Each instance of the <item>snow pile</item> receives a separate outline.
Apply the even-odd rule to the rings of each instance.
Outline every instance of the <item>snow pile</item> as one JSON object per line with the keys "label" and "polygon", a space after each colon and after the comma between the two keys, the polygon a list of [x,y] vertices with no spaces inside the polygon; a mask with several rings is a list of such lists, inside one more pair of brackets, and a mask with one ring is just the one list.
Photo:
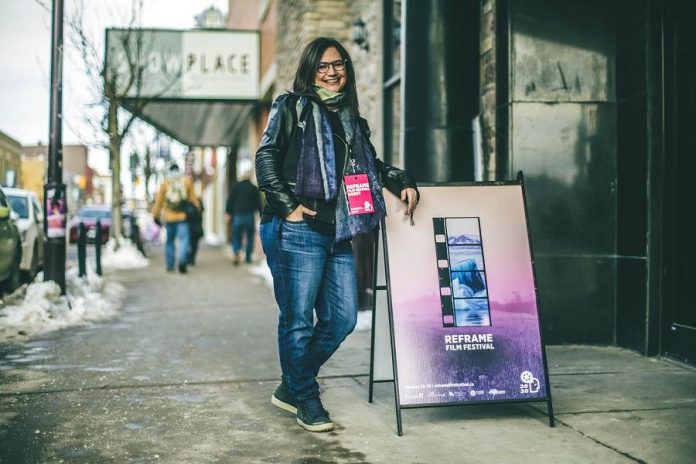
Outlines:
{"label": "snow pile", "polygon": [[88,270],[88,275],[81,278],[77,276],[77,270],[73,268],[66,271],[66,295],[62,296],[58,285],[54,282],[36,282],[21,287],[11,295],[5,298],[5,306],[0,306],[0,341],[20,337],[37,335],[71,326],[109,319],[118,316],[126,291],[120,284],[107,281]]}
{"label": "snow pile", "polygon": [[102,257],[102,267],[105,269],[116,269],[123,270],[141,268],[149,265],[149,260],[142,255],[131,241],[127,239],[121,238],[119,251],[114,251],[115,243],[113,239],[108,241],[105,245]]}
{"label": "snow pile", "polygon": [[218,246],[222,244],[223,242],[218,236],[212,233],[207,233],[204,238],[205,242],[210,245],[214,246]]}
{"label": "snow pile", "polygon": [[366,310],[364,311],[358,311],[357,323],[354,331],[358,332],[361,331],[370,331],[372,328],[372,310]]}
{"label": "snow pile", "polygon": [[262,280],[265,285],[273,290],[273,278],[269,267],[265,259],[262,262],[255,266],[250,268],[250,272],[254,275],[259,276]]}

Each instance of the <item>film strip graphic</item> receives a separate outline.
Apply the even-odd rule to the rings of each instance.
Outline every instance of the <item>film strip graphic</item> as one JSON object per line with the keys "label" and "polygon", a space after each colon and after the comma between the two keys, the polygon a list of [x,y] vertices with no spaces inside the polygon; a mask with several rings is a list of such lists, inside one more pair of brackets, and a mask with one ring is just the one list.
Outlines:
{"label": "film strip graphic", "polygon": [[443,327],[456,327],[455,321],[453,302],[451,295],[451,280],[446,231],[445,218],[433,218],[433,223],[434,235],[438,273],[443,324]]}
{"label": "film strip graphic", "polygon": [[479,218],[433,218],[433,227],[439,283],[443,327],[491,326],[487,284]]}

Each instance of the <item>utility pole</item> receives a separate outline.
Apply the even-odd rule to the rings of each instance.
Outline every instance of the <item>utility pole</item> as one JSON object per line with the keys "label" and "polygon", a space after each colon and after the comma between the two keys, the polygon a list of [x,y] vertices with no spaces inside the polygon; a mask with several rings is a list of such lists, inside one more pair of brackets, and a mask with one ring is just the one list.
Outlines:
{"label": "utility pole", "polygon": [[63,182],[62,143],[62,76],[63,54],[63,0],[54,0],[52,12],[51,76],[51,80],[48,165],[47,181],[44,187],[44,206],[45,216],[44,225],[45,239],[44,244],[45,258],[44,281],[55,281],[61,287],[61,293],[65,295],[66,223],[67,215],[66,186]]}

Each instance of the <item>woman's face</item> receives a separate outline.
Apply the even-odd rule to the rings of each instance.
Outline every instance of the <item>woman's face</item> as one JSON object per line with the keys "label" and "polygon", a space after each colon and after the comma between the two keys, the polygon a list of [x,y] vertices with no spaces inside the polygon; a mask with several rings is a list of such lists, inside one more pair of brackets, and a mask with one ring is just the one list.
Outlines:
{"label": "woman's face", "polygon": [[[337,49],[333,46],[326,49],[322,55],[318,68],[315,73],[315,84],[326,89],[334,92],[338,92],[342,91],[346,83],[346,69],[343,59]],[[337,64],[340,70],[334,69]],[[328,63],[332,65],[327,67]]]}

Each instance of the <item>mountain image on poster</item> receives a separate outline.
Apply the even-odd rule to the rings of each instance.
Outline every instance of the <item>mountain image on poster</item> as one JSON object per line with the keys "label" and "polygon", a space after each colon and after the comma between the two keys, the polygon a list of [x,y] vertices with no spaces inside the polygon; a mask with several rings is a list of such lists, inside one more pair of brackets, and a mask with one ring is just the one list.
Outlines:
{"label": "mountain image on poster", "polygon": [[432,218],[435,243],[442,309],[443,327],[490,326],[491,321],[483,247],[481,236],[479,218]]}

